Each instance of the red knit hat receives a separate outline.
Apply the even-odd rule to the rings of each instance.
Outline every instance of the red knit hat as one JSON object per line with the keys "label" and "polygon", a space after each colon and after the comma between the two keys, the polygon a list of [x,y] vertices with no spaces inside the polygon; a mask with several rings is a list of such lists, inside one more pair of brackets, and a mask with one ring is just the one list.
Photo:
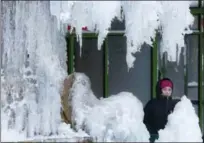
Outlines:
{"label": "red knit hat", "polygon": [[173,83],[171,81],[167,80],[161,80],[160,85],[161,90],[162,89],[166,87],[169,87],[173,88]]}

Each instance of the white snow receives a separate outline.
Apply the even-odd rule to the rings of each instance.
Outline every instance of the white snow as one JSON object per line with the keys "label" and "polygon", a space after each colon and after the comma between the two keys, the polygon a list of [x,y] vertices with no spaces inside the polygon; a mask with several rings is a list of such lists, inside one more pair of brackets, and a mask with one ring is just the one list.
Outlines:
{"label": "white snow", "polygon": [[10,129],[6,130],[2,130],[1,133],[1,141],[4,142],[16,142],[20,141],[35,142],[51,141],[64,142],[73,142],[82,141],[84,139],[90,138],[90,136],[88,135],[83,131],[76,132],[72,129],[71,128],[69,124],[68,124],[63,123],[59,125],[58,130],[58,134],[56,135],[45,136],[39,135],[35,136],[31,138],[26,136],[25,132],[19,132],[16,130]]}
{"label": "white snow", "polygon": [[25,133],[19,133],[19,132],[12,129],[13,130],[9,129],[8,130],[2,129],[1,132],[1,142],[14,142],[23,141],[27,138],[26,137]]}
{"label": "white snow", "polygon": [[90,81],[86,75],[80,73],[76,73],[75,77],[76,79],[71,90],[73,113],[73,119],[75,123],[77,129],[83,128],[95,141],[104,142],[108,141],[117,142],[138,141],[138,142],[142,141],[147,142],[150,136],[148,131],[143,123],[144,112],[143,111],[143,106],[140,100],[137,99],[132,93],[124,92],[118,93],[120,94],[110,96],[110,97],[98,100],[95,96],[91,90]]}
{"label": "white snow", "polygon": [[180,102],[176,104],[175,108],[173,112],[173,113],[168,116],[168,121],[165,127],[165,129],[159,131],[159,139],[156,141],[159,142],[202,142],[202,134],[201,130],[199,126],[199,120],[194,108],[190,100],[185,96],[183,96]]}
{"label": "white snow", "polygon": [[190,82],[189,81],[188,86],[198,86],[198,83],[194,81]]}
{"label": "white snow", "polygon": [[[193,82],[189,82],[188,85],[189,86],[193,86],[194,87],[198,86],[198,83],[195,81],[191,81]],[[203,87],[204,86],[204,82],[202,82]]]}

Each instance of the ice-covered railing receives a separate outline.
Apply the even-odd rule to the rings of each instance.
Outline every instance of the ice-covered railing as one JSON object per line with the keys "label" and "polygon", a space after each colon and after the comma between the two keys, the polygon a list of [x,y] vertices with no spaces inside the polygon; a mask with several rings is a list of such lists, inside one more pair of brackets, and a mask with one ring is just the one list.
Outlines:
{"label": "ice-covered railing", "polygon": [[72,107],[72,119],[77,130],[83,129],[92,137],[94,141],[104,142],[108,141],[115,142],[148,142],[150,136],[143,122],[144,113],[143,110],[143,106],[140,100],[139,100],[131,93],[126,92],[122,92],[116,95],[113,95],[107,98],[101,99],[100,100],[96,98],[91,89],[89,78],[84,74],[80,73],[76,73],[75,75],[73,86],[70,92],[70,99]]}
{"label": "ice-covered railing", "polygon": [[132,68],[134,65],[135,58],[133,54],[141,50],[141,46],[144,42],[152,46],[152,39],[154,39],[156,34],[157,29],[162,35],[161,49],[161,53],[168,52],[168,60],[175,61],[180,58],[177,58],[181,51],[181,48],[184,47],[184,35],[191,32],[189,29],[189,25],[193,24],[193,17],[190,12],[189,8],[192,2],[193,1],[100,1],[84,1],[82,2],[76,1],[72,3],[72,7],[68,9],[68,15],[70,16],[65,17],[66,13],[63,13],[62,21],[67,21],[71,26],[76,28],[77,39],[82,47],[82,27],[87,26],[90,31],[94,31],[99,34],[98,39],[98,48],[100,49],[104,39],[107,35],[111,25],[111,21],[115,18],[119,19],[124,18],[126,27],[125,31],[125,35],[127,38],[127,52],[126,59],[128,68]]}
{"label": "ice-covered railing", "polygon": [[199,126],[199,120],[194,108],[190,100],[185,96],[183,96],[180,102],[176,104],[173,114],[172,112],[168,117],[168,121],[165,127],[165,129],[159,131],[159,139],[156,141],[159,142],[202,142],[202,134],[201,130]]}
{"label": "ice-covered railing", "polygon": [[2,130],[6,131],[12,129],[29,137],[40,134],[43,135],[58,134],[58,126],[61,122],[60,111],[61,105],[60,96],[62,84],[64,79],[67,75],[66,60],[67,60],[66,53],[66,43],[64,38],[64,34],[59,31],[57,24],[57,18],[51,15],[49,1],[4,1],[1,3],[2,7],[2,18],[1,16],[2,24],[2,50],[3,54],[2,55],[1,80],[2,78],[1,87],[1,112]]}

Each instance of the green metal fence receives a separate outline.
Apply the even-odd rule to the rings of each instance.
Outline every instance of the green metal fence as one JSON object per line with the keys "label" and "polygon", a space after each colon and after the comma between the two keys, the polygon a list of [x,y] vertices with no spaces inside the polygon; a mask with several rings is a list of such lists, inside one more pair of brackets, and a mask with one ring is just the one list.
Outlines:
{"label": "green metal fence", "polygon": [[[195,7],[191,8],[191,13],[198,16],[198,30],[193,32],[191,35],[197,35],[199,36],[198,47],[199,47],[198,52],[198,86],[194,88],[198,88],[198,101],[192,101],[193,103],[198,105],[198,114],[202,131],[203,131],[204,109],[204,88],[202,84],[203,84],[204,76],[204,67],[203,69],[204,61],[203,59],[204,55],[204,33],[202,23],[202,17],[204,14],[204,9],[201,3],[201,0],[199,0],[199,7]],[[164,66],[158,70],[159,63],[157,62],[159,61],[161,62],[159,57],[158,46],[158,40],[157,35],[153,43],[153,47],[151,51],[151,86],[151,98],[155,98],[156,97],[156,93],[155,88],[157,81],[164,76],[165,76],[165,64],[161,64]],[[74,51],[75,53],[74,46],[74,42],[76,38],[76,37],[75,33],[72,34],[68,33],[66,38],[68,45],[67,44],[68,60],[68,73],[70,74],[75,71],[74,66]],[[102,48],[103,52],[104,60],[104,70],[103,74],[104,82],[104,97],[107,97],[109,89],[108,88],[108,83],[109,78],[108,73],[108,39],[107,37],[104,41]],[[188,82],[187,76],[188,68],[188,62],[185,68],[186,68],[184,75],[185,85],[184,83],[185,94],[188,95],[188,89],[187,91],[188,86],[187,82]],[[122,31],[119,30],[115,31],[110,31],[108,35],[109,36],[124,36],[125,32],[126,31]],[[96,33],[84,32],[83,34],[83,38],[97,38],[97,34]]]}

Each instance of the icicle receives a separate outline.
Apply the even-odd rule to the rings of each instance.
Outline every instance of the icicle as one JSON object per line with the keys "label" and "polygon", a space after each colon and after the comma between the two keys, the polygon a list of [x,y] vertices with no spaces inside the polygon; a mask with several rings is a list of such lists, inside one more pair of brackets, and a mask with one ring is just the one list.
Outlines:
{"label": "icicle", "polygon": [[110,2],[102,1],[85,1],[81,2],[75,2],[73,5],[71,13],[70,23],[72,27],[76,27],[76,34],[77,34],[80,47],[81,49],[82,45],[82,28],[83,26],[87,26],[90,31],[94,31],[98,33],[98,41],[97,46],[99,50],[100,50],[104,40],[108,33],[109,27],[110,29],[112,19],[113,19],[116,17],[120,17],[121,15],[121,2],[119,1],[108,1]]}
{"label": "icicle", "polygon": [[104,1],[94,1],[93,4],[91,11],[92,17],[92,25],[95,25],[95,29],[97,33],[98,31],[98,45],[97,43],[98,50],[101,50],[101,47],[106,36],[107,36],[109,28],[110,28],[112,20],[116,17],[116,18],[121,17],[121,2],[119,1],[108,1],[110,2]]}
{"label": "icicle", "polygon": [[[161,45],[162,49],[162,53],[168,50],[168,60],[176,61],[175,47],[177,43],[181,48],[183,44],[184,45],[182,32],[183,34],[190,32],[183,31],[186,26],[192,23],[193,18],[189,11],[189,6],[190,2],[180,2],[179,7],[177,6],[178,2],[165,2],[153,1],[149,2],[141,1],[135,1],[115,2],[113,1],[112,3],[108,2],[78,2],[74,4],[72,14],[71,22],[72,26],[76,26],[76,31],[77,35],[82,35],[81,27],[85,25],[90,29],[99,33],[98,42],[97,46],[100,51],[104,38],[106,37],[110,23],[110,21],[115,17],[119,17],[120,13],[120,5],[122,5],[123,10],[125,17],[126,28],[127,46],[127,53],[126,57],[128,68],[132,68],[134,64],[135,58],[132,54],[140,51],[141,46],[144,42],[152,46],[151,38],[154,38],[156,33],[155,31],[161,23],[162,25],[162,33],[163,39]],[[179,17],[182,17],[183,24],[180,26],[182,24],[169,24],[169,22],[174,21],[178,22]],[[172,34],[172,29],[176,29],[176,34],[173,38],[168,36]],[[82,42],[81,36],[79,36],[80,46]],[[173,8],[174,9],[181,11],[179,12],[174,12]],[[180,10],[182,3],[185,5]],[[104,9],[106,9],[107,13],[104,13]],[[191,15],[186,17],[185,13],[186,14]],[[173,5],[177,5],[176,9]],[[145,16],[141,16],[144,12]],[[180,53],[181,49],[178,50]]]}
{"label": "icicle", "polygon": [[168,1],[161,1],[163,13],[160,13],[159,17],[161,22],[162,28],[162,39],[161,43],[162,53],[167,52],[168,52],[168,60],[171,61],[176,61],[177,57],[177,44],[178,46],[178,53],[180,56],[181,50],[181,48],[184,47],[184,35],[193,32],[189,29],[189,25],[191,25],[192,24],[194,19],[191,13],[189,8],[191,3],[191,1],[174,1],[176,2]]}
{"label": "icicle", "polygon": [[80,58],[82,55],[82,35],[78,35],[77,38],[78,36],[78,40],[81,39],[79,42],[80,48]]}
{"label": "icicle", "polygon": [[[132,55],[135,54],[133,53],[140,52],[141,48],[141,47],[144,42],[150,45],[152,45],[151,37],[152,38],[154,38],[156,34],[156,30],[160,24],[158,20],[158,14],[161,10],[161,8],[159,4],[155,1],[128,1],[122,1],[122,6],[125,17],[126,34],[127,40],[127,47],[126,60],[129,70],[129,68],[133,68],[134,62],[136,58]],[[144,13],[144,16],[140,15]]]}

